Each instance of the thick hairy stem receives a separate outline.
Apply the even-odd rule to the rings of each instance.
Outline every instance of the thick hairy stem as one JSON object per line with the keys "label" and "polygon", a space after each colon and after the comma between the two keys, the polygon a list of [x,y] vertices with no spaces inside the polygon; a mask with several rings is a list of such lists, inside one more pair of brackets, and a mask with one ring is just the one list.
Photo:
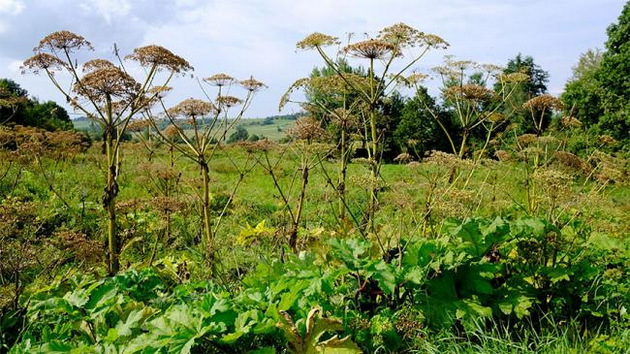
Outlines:
{"label": "thick hairy stem", "polygon": [[200,163],[202,169],[203,185],[203,205],[202,207],[203,211],[204,233],[204,241],[208,258],[211,259],[213,255],[213,235],[211,223],[210,206],[210,193],[209,186],[210,182],[209,175],[209,168],[206,162],[203,159]]}
{"label": "thick hairy stem", "polygon": [[110,275],[115,275],[120,270],[119,259],[119,255],[120,247],[116,227],[115,199],[118,193],[118,188],[116,180],[117,169],[117,165],[114,148],[114,128],[109,128],[106,132],[105,146],[106,150],[106,156],[108,164],[107,169],[107,181],[103,197],[103,205],[108,215],[107,235],[108,245],[108,271]]}
{"label": "thick hairy stem", "polygon": [[309,167],[305,165],[303,169],[302,177],[302,181],[298,203],[295,215],[289,237],[289,245],[295,253],[297,250],[297,239],[298,229],[303,209],[305,197],[306,189],[308,182],[309,171]]}
{"label": "thick hairy stem", "polygon": [[344,221],[346,217],[345,212],[344,197],[345,199],[345,191],[347,172],[346,147],[346,136],[345,128],[342,128],[341,133],[340,170],[340,174],[338,187],[339,197],[339,214],[340,220]]}
{"label": "thick hairy stem", "polygon": [[369,231],[373,233],[375,232],[374,220],[376,204],[377,204],[376,195],[378,173],[377,156],[378,151],[377,140],[376,114],[374,104],[375,99],[374,94],[374,75],[373,60],[370,60],[369,76],[370,80],[371,99],[370,110],[369,114],[372,145],[371,168],[371,183],[369,189],[368,223]]}

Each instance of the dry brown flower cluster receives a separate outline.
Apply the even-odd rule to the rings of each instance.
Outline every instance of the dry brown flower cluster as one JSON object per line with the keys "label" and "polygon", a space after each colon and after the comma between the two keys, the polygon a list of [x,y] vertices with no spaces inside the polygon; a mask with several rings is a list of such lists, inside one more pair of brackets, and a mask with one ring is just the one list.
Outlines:
{"label": "dry brown flower cluster", "polygon": [[230,76],[224,73],[219,73],[203,79],[203,80],[211,85],[215,86],[220,87],[228,86],[236,82],[237,80]]}
{"label": "dry brown flower cluster", "polygon": [[238,145],[244,148],[248,153],[263,152],[268,151],[273,149],[276,145],[275,143],[267,139],[262,139],[264,140],[259,140],[254,142],[248,141],[244,141],[238,142]]}
{"label": "dry brown flower cluster", "polygon": [[396,156],[394,159],[395,162],[403,163],[407,163],[414,159],[413,158],[409,153],[404,152]]}
{"label": "dry brown flower cluster", "polygon": [[57,247],[70,253],[75,260],[80,262],[84,262],[88,264],[96,264],[102,261],[103,256],[102,252],[95,252],[95,250],[100,249],[102,246],[98,240],[90,240],[86,234],[80,232],[67,230],[62,230],[55,233],[56,240],[55,241]]}
{"label": "dry brown flower cluster", "polygon": [[545,94],[540,96],[535,97],[529,100],[523,104],[523,108],[527,109],[531,111],[540,111],[548,109],[551,110],[559,110],[563,108],[562,102],[557,98],[549,94]]}
{"label": "dry brown flower cluster", "polygon": [[389,53],[395,52],[398,49],[394,45],[386,41],[377,39],[371,39],[351,44],[347,46],[342,50],[349,55],[357,58],[374,59],[382,59]]}
{"label": "dry brown flower cluster", "polygon": [[253,76],[250,76],[250,78],[245,80],[240,81],[241,86],[242,86],[247,90],[251,92],[255,92],[267,87],[265,84],[253,78]]}
{"label": "dry brown flower cluster", "polygon": [[139,62],[143,67],[155,67],[157,70],[166,69],[176,73],[181,73],[193,70],[193,67],[184,59],[174,54],[166,48],[155,45],[146,46],[134,49],[133,53],[125,57],[127,59]]}
{"label": "dry brown flower cluster", "polygon": [[126,100],[133,99],[138,93],[140,86],[132,77],[118,67],[112,66],[107,66],[92,71],[83,76],[80,82],[76,82],[73,87],[73,91],[80,95],[98,103],[103,104],[109,99],[116,97],[122,100]]}
{"label": "dry brown flower cluster", "polygon": [[186,99],[175,106],[168,110],[168,114],[174,117],[182,117],[191,118],[202,117],[212,113],[216,110],[212,103],[197,99],[190,98]]}
{"label": "dry brown flower cluster", "polygon": [[91,43],[81,36],[68,31],[64,30],[52,33],[43,38],[34,49],[35,52],[40,52],[43,50],[47,50],[54,53],[59,50],[70,53],[71,52],[85,47],[91,50],[93,50]]}
{"label": "dry brown flower cluster", "polygon": [[295,123],[295,125],[288,130],[288,134],[294,138],[300,140],[305,140],[309,142],[322,140],[326,138],[326,132],[321,126],[319,121],[312,117],[305,117],[298,119]]}
{"label": "dry brown flower cluster", "polygon": [[519,145],[523,146],[527,146],[537,141],[537,136],[534,134],[527,133],[517,137],[517,141]]}
{"label": "dry brown flower cluster", "polygon": [[511,154],[504,150],[497,150],[495,153],[495,155],[499,161],[503,162],[507,162],[512,160],[512,158]]}
{"label": "dry brown flower cluster", "polygon": [[583,161],[576,155],[569,152],[563,151],[556,151],[553,155],[554,159],[558,162],[564,166],[581,172],[588,173],[592,170],[590,166]]}
{"label": "dry brown flower cluster", "polygon": [[494,97],[495,93],[494,91],[480,85],[472,84],[466,84],[461,86],[458,85],[452,86],[446,89],[445,92],[446,97],[453,99],[459,100],[463,100],[475,102],[483,102],[491,100]]}
{"label": "dry brown flower cluster", "polygon": [[107,60],[103,59],[93,59],[84,63],[82,67],[83,68],[83,72],[90,72],[99,69],[111,67],[115,67],[115,65],[111,62]]}
{"label": "dry brown flower cluster", "polygon": [[582,126],[582,123],[576,118],[571,116],[567,116],[562,118],[561,122],[564,127],[571,128],[578,128]]}
{"label": "dry brown flower cluster", "polygon": [[217,97],[216,102],[217,106],[223,109],[228,109],[235,106],[239,105],[243,103],[243,100],[233,96],[221,96]]}
{"label": "dry brown flower cluster", "polygon": [[497,78],[500,82],[509,83],[519,83],[526,82],[530,80],[530,76],[525,73],[518,72],[514,72],[516,73],[502,74],[498,75]]}
{"label": "dry brown flower cluster", "polygon": [[145,119],[138,119],[136,120],[131,120],[127,126],[127,130],[131,132],[138,132],[143,130],[151,126],[151,122]]}
{"label": "dry brown flower cluster", "polygon": [[166,127],[163,132],[164,136],[171,139],[177,136],[179,136],[179,129],[175,126],[171,124]]}
{"label": "dry brown flower cluster", "polygon": [[335,45],[340,43],[337,37],[327,35],[317,32],[316,32],[309,35],[301,41],[297,43],[297,48],[305,50],[310,49],[318,48],[326,46]]}
{"label": "dry brown flower cluster", "polygon": [[172,87],[161,85],[159,86],[154,86],[149,89],[149,93],[159,99],[164,98],[168,92],[172,91]]}
{"label": "dry brown flower cluster", "polygon": [[602,135],[598,137],[598,139],[599,143],[605,145],[612,145],[616,143],[618,141],[611,136],[609,135]]}
{"label": "dry brown flower cluster", "polygon": [[29,156],[35,155],[40,156],[58,157],[58,158],[71,156],[87,150],[89,143],[86,137],[80,133],[69,131],[47,131],[42,129],[17,125],[11,128],[5,127],[0,127],[0,149],[5,149],[14,151],[20,156],[15,156],[29,161]]}
{"label": "dry brown flower cluster", "polygon": [[56,71],[60,71],[68,68],[67,64],[59,59],[55,56],[47,53],[38,53],[33,56],[25,60],[20,68],[22,73],[31,72],[38,75],[41,70],[50,72],[52,74]]}
{"label": "dry brown flower cluster", "polygon": [[467,159],[460,159],[457,155],[448,153],[441,151],[433,150],[429,152],[428,157],[424,160],[428,163],[433,164],[440,166],[452,167],[454,166],[461,167],[470,166],[473,162]]}

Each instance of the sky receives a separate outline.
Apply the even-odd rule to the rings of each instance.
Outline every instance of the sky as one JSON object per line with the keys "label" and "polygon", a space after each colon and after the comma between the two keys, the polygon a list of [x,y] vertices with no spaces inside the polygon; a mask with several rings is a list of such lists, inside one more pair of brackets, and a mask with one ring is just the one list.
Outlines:
{"label": "sky", "polygon": [[[114,42],[124,54],[146,44],[158,44],[187,59],[195,68],[194,75],[204,77],[223,72],[244,80],[251,75],[270,86],[256,97],[246,116],[261,117],[278,114],[278,101],[287,88],[296,80],[309,74],[314,66],[322,66],[322,61],[315,52],[296,50],[295,44],[310,33],[319,32],[344,38],[351,32],[357,40],[393,23],[403,22],[424,32],[437,34],[451,44],[449,50],[430,52],[413,70],[429,73],[431,68],[440,64],[446,54],[483,63],[503,65],[517,54],[531,55],[539,65],[550,73],[549,92],[559,95],[580,55],[590,48],[604,48],[607,27],[617,20],[626,0],[312,0],[0,0],[0,76],[14,80],[40,100],[65,101],[45,76],[21,73],[20,66],[23,60],[33,55],[32,50],[45,35],[58,30],[69,30],[83,36],[94,45],[96,51],[80,56],[79,60],[111,57]],[[173,82],[174,92],[167,98],[172,105],[187,97],[203,98],[203,94],[195,79],[184,77]],[[289,105],[282,113],[294,113],[300,110],[297,105]],[[243,91],[233,90],[232,95],[244,95]]]}

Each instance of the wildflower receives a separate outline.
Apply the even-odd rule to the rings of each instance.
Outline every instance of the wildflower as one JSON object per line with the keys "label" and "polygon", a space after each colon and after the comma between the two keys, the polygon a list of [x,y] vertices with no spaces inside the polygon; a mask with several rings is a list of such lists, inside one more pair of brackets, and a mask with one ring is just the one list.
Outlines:
{"label": "wildflower", "polygon": [[127,126],[127,130],[132,132],[136,132],[141,131],[145,129],[150,126],[150,122],[148,120],[144,119],[140,119],[136,120],[131,120]]}
{"label": "wildflower", "polygon": [[602,135],[598,137],[598,140],[601,144],[606,145],[612,145],[616,143],[618,141],[609,135]]}
{"label": "wildflower", "polygon": [[358,58],[375,59],[379,59],[384,57],[388,53],[396,51],[396,47],[394,45],[387,42],[383,40],[375,39],[367,40],[348,45],[343,49],[345,53]]}
{"label": "wildflower", "polygon": [[424,33],[403,23],[398,23],[383,29],[379,32],[378,38],[395,46],[399,50],[405,47],[414,47],[425,44],[424,41]]}
{"label": "wildflower", "polygon": [[160,86],[156,86],[152,87],[149,89],[149,93],[153,95],[157,98],[164,98],[168,92],[172,91],[172,87],[162,85]]}
{"label": "wildflower", "polygon": [[517,142],[521,145],[526,146],[536,141],[537,138],[535,134],[524,134],[522,135],[517,137]]}
{"label": "wildflower", "polygon": [[91,50],[93,50],[91,43],[81,36],[65,30],[63,31],[58,31],[50,34],[43,38],[34,49],[35,52],[39,52],[46,49],[53,53],[59,50],[66,52],[70,52],[86,47]]}
{"label": "wildflower", "polygon": [[317,32],[307,36],[306,38],[301,41],[297,43],[297,48],[305,50],[308,49],[312,49],[327,46],[338,44],[340,43],[337,37],[334,37]]}
{"label": "wildflower", "polygon": [[94,70],[99,69],[110,67],[114,67],[115,65],[109,61],[104,59],[92,59],[83,64],[83,72],[89,72]]}
{"label": "wildflower", "polygon": [[228,75],[223,73],[219,73],[203,79],[203,81],[204,81],[212,85],[219,87],[228,86],[236,82],[237,80],[232,77]]}
{"label": "wildflower", "polygon": [[197,117],[201,116],[205,116],[215,111],[215,107],[212,103],[197,99],[190,98],[181,102],[167,111],[172,116]]}
{"label": "wildflower", "polygon": [[320,122],[314,118],[310,117],[305,117],[297,120],[292,128],[289,129],[289,135],[293,136],[294,138],[302,140],[306,140],[310,142],[314,140],[321,140],[325,138],[326,134],[325,130],[321,126]]}
{"label": "wildflower", "polygon": [[394,158],[394,161],[402,163],[406,163],[412,160],[414,158],[408,153],[405,152],[398,155]]}
{"label": "wildflower", "polygon": [[558,110],[563,108],[562,102],[557,98],[549,94],[543,94],[545,95],[538,96],[531,99],[524,103],[523,108],[528,109],[531,111],[538,110],[546,110],[544,109]]}
{"label": "wildflower", "polygon": [[220,107],[224,107],[228,109],[232,107],[237,105],[242,104],[242,100],[236,97],[230,96],[221,96],[216,99],[216,104]]}
{"label": "wildflower", "polygon": [[50,54],[44,53],[39,53],[24,61],[20,69],[23,74],[29,71],[37,75],[41,69],[52,73],[55,71],[60,71],[68,68],[67,64],[65,63],[55,56]]}
{"label": "wildflower", "polygon": [[493,91],[482,86],[473,84],[468,84],[460,86],[456,85],[450,87],[445,90],[445,96],[455,99],[461,99],[471,101],[487,101],[493,98],[495,94]]}
{"label": "wildflower", "polygon": [[135,96],[140,88],[140,86],[134,79],[121,69],[114,67],[104,67],[90,72],[83,76],[80,82],[74,84],[73,90],[78,94],[100,103],[104,102],[108,96],[112,97],[126,98]]}
{"label": "wildflower", "polygon": [[171,124],[172,125],[169,125],[164,129],[163,134],[165,137],[172,138],[179,136],[179,129],[175,126]]}
{"label": "wildflower", "polygon": [[146,46],[134,49],[133,53],[125,57],[127,59],[136,61],[145,67],[155,67],[156,70],[167,69],[175,73],[179,73],[193,70],[193,67],[184,59],[174,54],[166,48],[155,45]]}
{"label": "wildflower", "polygon": [[553,155],[556,161],[560,162],[563,165],[570,168],[585,172],[590,172],[591,168],[577,156],[569,152],[563,151],[556,151]]}
{"label": "wildflower", "polygon": [[581,126],[583,124],[577,118],[570,116],[566,117],[563,117],[561,121],[562,125],[569,128],[577,128]]}
{"label": "wildflower", "polygon": [[264,83],[261,82],[254,79],[251,75],[250,78],[245,80],[240,81],[240,84],[246,89],[251,92],[255,92],[267,87]]}
{"label": "wildflower", "polygon": [[524,73],[518,72],[514,72],[516,73],[502,74],[498,75],[497,78],[500,81],[506,83],[520,83],[525,82],[530,80],[530,76]]}
{"label": "wildflower", "polygon": [[495,155],[499,161],[504,162],[511,161],[512,159],[511,155],[508,152],[504,150],[497,150],[495,153]]}

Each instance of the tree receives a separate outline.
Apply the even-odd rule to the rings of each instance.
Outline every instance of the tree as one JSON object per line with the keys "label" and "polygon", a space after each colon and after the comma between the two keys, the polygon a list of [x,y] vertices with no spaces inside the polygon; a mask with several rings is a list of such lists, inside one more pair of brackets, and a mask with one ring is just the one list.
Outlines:
{"label": "tree", "polygon": [[446,150],[450,149],[445,140],[441,138],[442,132],[436,122],[431,115],[431,110],[441,116],[442,121],[448,124],[449,120],[444,114],[430,95],[425,87],[419,87],[414,97],[407,99],[401,113],[400,119],[393,133],[394,139],[397,146],[418,158],[422,158],[425,152],[431,150]]}
{"label": "tree", "polygon": [[241,126],[237,126],[235,130],[229,137],[227,141],[228,143],[232,143],[240,141],[244,141],[248,139],[249,135],[248,130]]}
{"label": "tree", "polygon": [[29,98],[27,90],[21,88],[19,84],[9,79],[0,79],[0,124],[6,124],[11,123],[26,126],[30,126],[53,130],[59,129],[68,130],[74,128],[66,109],[51,101],[41,103],[34,99]]}
{"label": "tree", "polygon": [[599,122],[600,128],[619,140],[626,140],[630,138],[630,74],[630,27],[630,0],[624,7],[617,23],[610,25],[607,31],[608,37],[606,44],[607,51],[603,54],[600,68],[595,74],[595,78],[599,82],[601,90],[601,107],[604,113]]}
{"label": "tree", "polygon": [[597,73],[601,66],[603,54],[600,50],[588,50],[586,53],[582,54],[577,65],[573,67],[573,75],[566,84],[564,92],[560,97],[565,107],[565,114],[576,118],[586,126],[591,127],[596,125],[603,114],[602,103],[602,89],[600,84],[596,78]]}
{"label": "tree", "polygon": [[[512,117],[509,119],[518,126],[522,132],[535,132],[529,112],[523,109],[523,104],[533,98],[547,93],[547,84],[549,80],[549,73],[543,69],[540,65],[536,64],[533,57],[529,56],[524,56],[520,53],[514,58],[509,60],[503,72],[504,75],[519,73],[527,75],[528,80],[519,83],[519,87],[513,92],[506,105],[502,113],[506,116]],[[551,120],[551,112],[548,112],[543,118],[543,129],[546,129]],[[498,82],[495,86],[495,91],[498,92],[503,88]]]}

